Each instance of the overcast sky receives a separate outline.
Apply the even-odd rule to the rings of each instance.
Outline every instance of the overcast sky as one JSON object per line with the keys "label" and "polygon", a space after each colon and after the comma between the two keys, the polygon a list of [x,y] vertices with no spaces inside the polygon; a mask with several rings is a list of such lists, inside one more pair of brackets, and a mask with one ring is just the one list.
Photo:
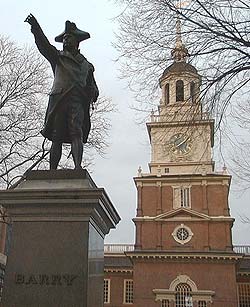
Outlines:
{"label": "overcast sky", "polygon": [[[76,23],[77,27],[90,33],[91,38],[80,44],[81,52],[94,64],[96,72],[95,76],[102,96],[109,96],[117,106],[118,112],[112,115],[112,129],[110,133],[110,147],[105,158],[96,157],[95,164],[90,171],[93,178],[99,187],[105,188],[122,219],[116,230],[112,230],[105,240],[109,243],[134,243],[134,227],[131,219],[135,216],[136,208],[136,190],[132,178],[137,175],[137,170],[140,165],[144,173],[148,171],[147,164],[150,160],[150,148],[145,126],[138,126],[135,122],[136,115],[129,107],[132,103],[133,97],[126,87],[125,81],[119,80],[119,64],[114,61],[118,55],[112,46],[115,39],[114,34],[117,28],[114,18],[122,10],[111,0],[76,0],[72,1],[58,0],[49,1],[45,0],[6,0],[1,3],[0,33],[8,36],[22,45],[34,45],[34,40],[28,24],[23,21],[30,12],[36,17],[48,38],[58,49],[62,48],[61,44],[54,42],[54,37],[64,30],[65,21],[69,20]],[[242,195],[233,191],[230,198],[231,213],[236,219],[233,231],[233,238],[234,244],[250,244],[249,230],[250,224],[243,224],[240,220],[240,216],[245,215],[250,216],[250,191]],[[223,165],[217,165],[218,170]],[[232,186],[232,191],[237,187]]]}

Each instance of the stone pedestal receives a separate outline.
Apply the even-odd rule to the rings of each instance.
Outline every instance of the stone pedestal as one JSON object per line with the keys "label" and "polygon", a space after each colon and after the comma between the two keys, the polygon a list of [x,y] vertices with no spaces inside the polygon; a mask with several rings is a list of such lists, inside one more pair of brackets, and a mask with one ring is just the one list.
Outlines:
{"label": "stone pedestal", "polygon": [[55,171],[31,171],[20,185],[14,189],[0,192],[0,202],[7,210],[13,224],[10,251],[7,262],[1,306],[8,307],[25,307],[29,306],[50,307],[103,307],[103,256],[104,236],[118,223],[120,219],[104,189],[98,189],[86,170],[57,170]]}

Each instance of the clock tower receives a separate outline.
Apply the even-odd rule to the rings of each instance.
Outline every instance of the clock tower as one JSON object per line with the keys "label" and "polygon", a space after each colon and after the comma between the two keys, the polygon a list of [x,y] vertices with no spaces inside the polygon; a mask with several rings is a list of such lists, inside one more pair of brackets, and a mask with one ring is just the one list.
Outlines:
{"label": "clock tower", "polygon": [[150,121],[147,125],[151,146],[151,160],[149,164],[149,173],[138,172],[138,176],[134,178],[138,193],[137,215],[134,219],[136,230],[135,251],[126,253],[133,263],[134,295],[134,306],[139,307],[151,306],[166,307],[233,307],[237,306],[235,266],[238,258],[232,249],[231,229],[234,221],[229,212],[228,197],[231,178],[224,169],[221,173],[215,172],[212,156],[212,149],[214,142],[214,121],[202,110],[201,91],[201,78],[195,67],[187,62],[188,51],[182,41],[180,29],[180,21],[177,21],[177,36],[175,46],[172,52],[173,64],[165,69],[159,81],[162,93],[157,114],[152,113]]}
{"label": "clock tower", "polygon": [[202,111],[201,95],[200,90],[201,82],[201,78],[195,67],[186,62],[188,55],[188,51],[183,44],[180,33],[180,26],[178,21],[176,45],[172,52],[174,63],[165,69],[159,81],[161,89],[162,95],[158,109],[160,111],[155,115],[152,111],[151,120],[147,125],[151,144],[151,155],[150,172],[153,174],[165,173],[174,174],[212,172],[214,168],[214,164],[211,158],[211,149],[214,143],[214,121],[208,118],[208,114]]}

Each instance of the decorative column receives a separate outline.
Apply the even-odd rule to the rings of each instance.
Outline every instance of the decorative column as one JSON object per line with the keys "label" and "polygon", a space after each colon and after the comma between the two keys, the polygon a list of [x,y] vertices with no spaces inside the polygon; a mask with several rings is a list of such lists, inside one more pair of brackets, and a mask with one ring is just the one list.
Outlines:
{"label": "decorative column", "polygon": [[157,190],[157,203],[156,214],[158,215],[162,213],[162,183],[159,181],[156,182]]}
{"label": "decorative column", "polygon": [[143,216],[142,205],[142,191],[143,185],[142,187],[142,182],[138,182],[137,185],[138,196],[137,197],[138,201],[137,202],[137,215],[138,217]]}
{"label": "decorative column", "polygon": [[136,235],[135,250],[141,250],[142,248],[142,242],[141,238],[142,230],[142,223],[137,221],[135,224],[136,228]]}

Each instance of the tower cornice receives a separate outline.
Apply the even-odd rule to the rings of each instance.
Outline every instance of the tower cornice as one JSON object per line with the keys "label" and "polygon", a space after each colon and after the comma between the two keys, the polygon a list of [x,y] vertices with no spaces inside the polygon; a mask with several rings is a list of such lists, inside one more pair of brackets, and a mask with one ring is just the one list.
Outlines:
{"label": "tower cornice", "polygon": [[142,173],[140,177],[134,177],[134,181],[136,184],[140,183],[147,184],[151,184],[155,185],[157,181],[160,181],[162,185],[173,185],[174,183],[189,182],[193,185],[195,184],[200,185],[204,185],[204,183],[207,185],[217,184],[221,184],[230,186],[232,176],[227,174],[225,174],[213,173],[204,175],[195,173],[196,174],[167,174],[155,175],[150,173],[144,174]]}
{"label": "tower cornice", "polygon": [[212,251],[207,253],[201,252],[187,252],[181,251],[179,252],[161,251],[162,252],[149,250],[137,251],[136,250],[133,252],[126,252],[125,254],[133,260],[139,259],[156,260],[163,259],[161,260],[166,260],[166,259],[174,261],[174,260],[181,261],[181,260],[185,261],[189,260],[192,261],[234,261],[232,262],[237,261],[243,258],[243,255],[237,254],[233,252],[222,252]]}

